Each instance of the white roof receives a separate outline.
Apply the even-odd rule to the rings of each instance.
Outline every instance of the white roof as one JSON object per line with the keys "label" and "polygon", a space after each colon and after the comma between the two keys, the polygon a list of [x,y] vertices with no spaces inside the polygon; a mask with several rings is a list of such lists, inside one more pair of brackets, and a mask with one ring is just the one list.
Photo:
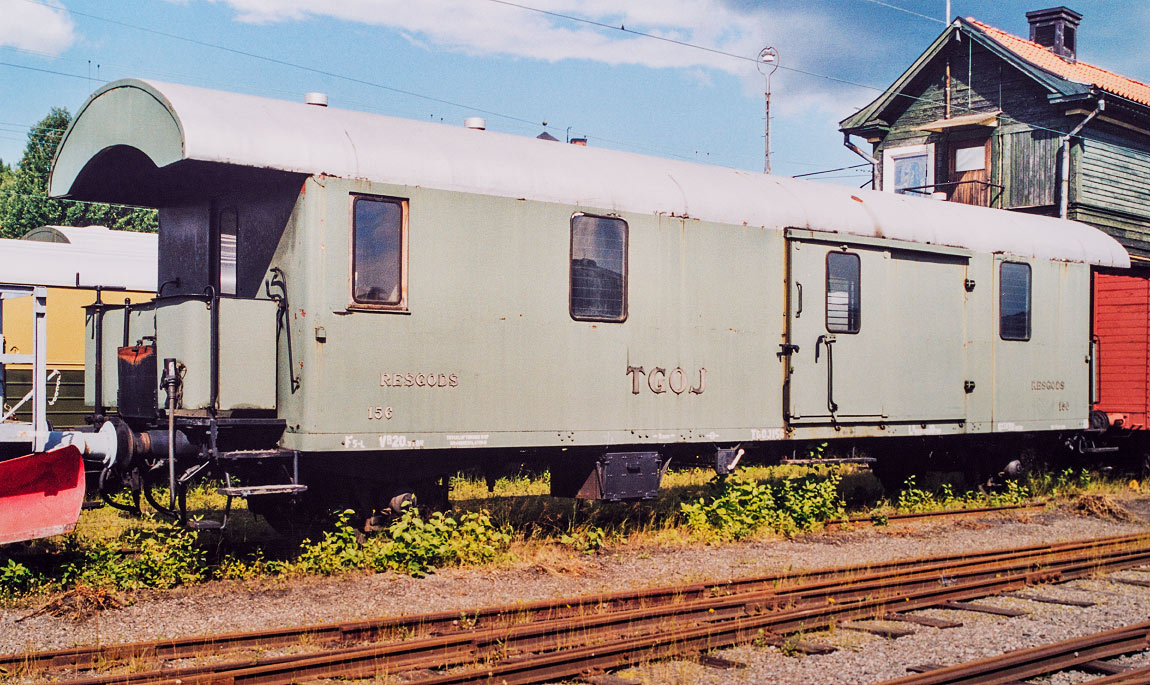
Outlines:
{"label": "white roof", "polygon": [[[130,240],[122,241],[124,231],[102,230],[108,232],[107,241],[98,241],[97,236],[103,232],[83,230],[84,239],[72,243],[44,242],[32,240],[0,239],[0,283],[90,288],[97,285],[152,292],[156,291],[158,268],[158,242],[156,234],[134,234]],[[134,244],[130,249],[124,249],[125,242]]]}
{"label": "white roof", "polygon": [[156,252],[157,234],[123,230],[115,230],[105,226],[93,225],[83,227],[47,225],[35,231],[49,230],[64,237],[65,242],[83,248],[90,248],[100,250],[119,250],[135,253]]}
{"label": "white roof", "polygon": [[1116,240],[1091,226],[1064,220],[812,182],[485,131],[151,81],[127,80],[108,84],[91,97],[69,129],[57,155],[50,186],[52,196],[66,196],[85,163],[111,145],[130,145],[141,150],[160,168],[185,159],[331,176],[576,205],[588,210],[666,214],[773,229],[795,228],[961,247],[979,251],[1126,267],[1130,258]]}

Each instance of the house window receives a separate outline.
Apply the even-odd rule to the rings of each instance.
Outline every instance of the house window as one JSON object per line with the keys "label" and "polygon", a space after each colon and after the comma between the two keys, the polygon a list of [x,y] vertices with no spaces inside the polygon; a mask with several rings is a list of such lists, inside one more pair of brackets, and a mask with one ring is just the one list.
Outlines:
{"label": "house window", "polygon": [[890,148],[883,150],[883,190],[901,194],[930,195],[933,189],[934,179],[934,144],[928,144]]}
{"label": "house window", "polygon": [[1031,336],[1031,270],[1028,264],[1004,262],[1000,266],[1000,337],[1005,340],[1027,341]]}
{"label": "house window", "polygon": [[401,309],[406,306],[406,230],[406,200],[368,196],[352,196],[352,298],[355,305],[377,308]]}
{"label": "house window", "polygon": [[621,219],[580,214],[575,214],[571,220],[570,286],[570,315],[577,320],[620,322],[627,318],[627,223]]}
{"label": "house window", "polygon": [[986,170],[986,144],[981,142],[975,146],[954,148],[954,172],[965,172]]}
{"label": "house window", "polygon": [[861,327],[860,260],[857,254],[837,252],[829,252],[826,261],[826,330],[832,333],[858,333]]}

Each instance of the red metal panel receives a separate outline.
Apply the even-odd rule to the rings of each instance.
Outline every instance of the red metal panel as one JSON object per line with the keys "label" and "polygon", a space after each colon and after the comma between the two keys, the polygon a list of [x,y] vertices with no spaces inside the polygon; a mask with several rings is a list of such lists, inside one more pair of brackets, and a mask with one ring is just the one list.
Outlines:
{"label": "red metal panel", "polygon": [[1150,273],[1118,274],[1096,273],[1094,280],[1094,332],[1098,339],[1098,402],[1093,407],[1112,415],[1124,414],[1126,425],[1144,427],[1150,410]]}
{"label": "red metal panel", "polygon": [[34,454],[0,462],[0,545],[42,537],[61,534],[72,530],[78,519],[84,499],[85,479],[81,454],[75,446],[67,446],[49,452]]}

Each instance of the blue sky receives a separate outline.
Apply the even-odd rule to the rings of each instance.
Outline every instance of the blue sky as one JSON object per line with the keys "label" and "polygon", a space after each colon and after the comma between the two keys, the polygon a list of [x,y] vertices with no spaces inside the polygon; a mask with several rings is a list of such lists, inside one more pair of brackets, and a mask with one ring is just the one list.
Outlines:
{"label": "blue sky", "polygon": [[[836,122],[874,99],[944,28],[946,0],[614,0],[215,0],[0,0],[0,159],[14,164],[23,152],[27,129],[57,105],[74,113],[100,83],[124,77],[139,77],[296,100],[309,90],[327,92],[332,106],[460,125],[467,116],[485,116],[489,129],[533,137],[547,128],[556,138],[587,137],[592,145],[751,170],[763,169],[763,80],[752,59],[768,44],[780,52],[780,68],[772,78],[772,166],[775,174],[793,175],[855,164],[862,161],[843,148]],[[1084,15],[1079,36],[1079,58],[1140,80],[1150,80],[1150,54],[1139,39],[1150,29],[1150,3],[1112,0],[1071,0],[1068,6]],[[1005,0],[952,0],[952,15],[970,16],[1016,34],[1027,36],[1026,11],[1056,5]],[[666,37],[710,49],[698,49],[564,18],[560,14]],[[833,182],[861,185],[866,175],[857,171],[826,175]]]}

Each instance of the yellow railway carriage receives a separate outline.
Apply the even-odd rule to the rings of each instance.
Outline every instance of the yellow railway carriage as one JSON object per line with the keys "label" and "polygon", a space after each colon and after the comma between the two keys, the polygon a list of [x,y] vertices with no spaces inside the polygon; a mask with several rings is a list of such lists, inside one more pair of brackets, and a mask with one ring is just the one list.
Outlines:
{"label": "yellow railway carriage", "polygon": [[[51,376],[48,382],[49,399],[48,418],[54,427],[76,427],[84,425],[84,416],[91,412],[83,406],[85,307],[95,301],[97,287],[104,289],[102,300],[114,303],[149,301],[156,292],[157,235],[113,230],[101,226],[78,227],[45,226],[29,233],[22,240],[0,240],[0,283],[47,286],[47,367]],[[10,353],[32,353],[32,297],[22,297],[0,302],[3,331],[3,351]],[[6,411],[20,401],[30,389],[31,366],[13,364],[4,369],[1,390]],[[29,421],[30,409],[26,404],[15,413],[16,418]]]}

